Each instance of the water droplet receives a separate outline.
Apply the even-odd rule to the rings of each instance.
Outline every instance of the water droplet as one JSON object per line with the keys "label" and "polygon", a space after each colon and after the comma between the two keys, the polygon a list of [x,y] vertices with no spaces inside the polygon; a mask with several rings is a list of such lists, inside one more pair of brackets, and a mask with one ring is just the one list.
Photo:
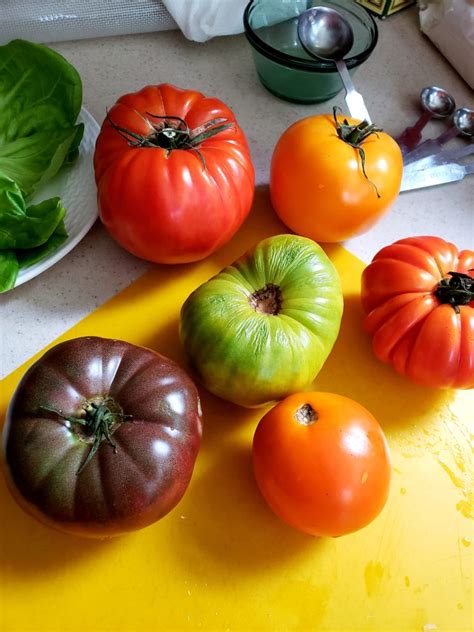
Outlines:
{"label": "water droplet", "polygon": [[469,547],[471,544],[471,539],[469,537],[465,537],[461,539],[462,544],[466,547]]}
{"label": "water droplet", "polygon": [[406,587],[409,587],[410,585],[410,580],[408,576],[405,576],[404,580],[405,582]]}
{"label": "water droplet", "polygon": [[400,492],[402,495],[406,494],[406,490],[407,492],[406,488],[402,487],[401,489],[400,487]]}

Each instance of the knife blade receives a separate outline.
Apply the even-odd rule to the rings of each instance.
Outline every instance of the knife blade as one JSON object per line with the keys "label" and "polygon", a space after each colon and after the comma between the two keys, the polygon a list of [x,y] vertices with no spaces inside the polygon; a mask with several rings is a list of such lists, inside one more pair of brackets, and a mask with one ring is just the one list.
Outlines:
{"label": "knife blade", "polygon": [[401,192],[438,185],[461,180],[467,175],[474,173],[474,162],[466,165],[455,163],[449,163],[414,171],[404,172],[400,189]]}
{"label": "knife blade", "polygon": [[426,168],[453,162],[457,163],[464,158],[474,153],[474,142],[472,142],[464,147],[448,150],[443,150],[415,161],[404,164],[404,173],[415,171]]}

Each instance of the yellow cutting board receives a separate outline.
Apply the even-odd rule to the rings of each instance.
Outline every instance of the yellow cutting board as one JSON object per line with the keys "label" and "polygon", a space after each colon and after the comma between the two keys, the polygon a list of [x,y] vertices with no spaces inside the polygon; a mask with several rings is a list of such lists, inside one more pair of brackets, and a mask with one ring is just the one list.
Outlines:
{"label": "yellow cutting board", "polygon": [[[446,392],[417,387],[374,358],[368,338],[361,328],[362,314],[359,303],[360,277],[364,264],[338,245],[326,249],[341,275],[346,305],[341,332],[332,354],[314,384],[316,390],[333,391],[356,399],[372,412],[384,427],[392,452],[394,472],[389,500],[381,515],[363,531],[336,539],[316,539],[293,530],[274,517],[258,493],[251,470],[251,438],[263,410],[247,410],[218,400],[201,389],[204,414],[204,439],[192,481],[182,501],[168,516],[145,530],[111,540],[89,541],[62,534],[38,524],[19,509],[0,480],[0,631],[30,631],[136,632],[183,630],[226,631],[356,630],[361,631],[466,631],[472,629],[472,463],[471,459],[473,392]],[[263,237],[285,231],[270,209],[267,192],[260,188],[249,220],[228,246],[207,260],[193,265],[154,268],[57,340],[87,335],[116,337],[154,349],[184,364],[178,336],[179,308],[192,290]],[[1,382],[0,410],[2,415],[17,383],[32,359]]]}

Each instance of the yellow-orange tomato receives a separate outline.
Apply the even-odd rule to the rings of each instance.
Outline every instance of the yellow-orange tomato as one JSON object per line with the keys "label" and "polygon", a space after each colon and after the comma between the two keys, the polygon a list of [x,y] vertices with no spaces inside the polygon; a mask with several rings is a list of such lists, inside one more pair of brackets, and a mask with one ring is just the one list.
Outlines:
{"label": "yellow-orange tomato", "polygon": [[280,138],[273,153],[270,178],[270,193],[273,206],[282,221],[296,233],[319,242],[339,242],[369,229],[393,204],[399,193],[403,168],[401,151],[396,141],[384,132],[372,133],[359,142],[365,154],[365,177],[359,150],[346,141],[354,141],[359,133],[348,128],[356,125],[357,121],[348,118],[349,127],[344,125],[344,117],[338,117],[339,133],[345,136],[354,134],[345,141],[339,135],[334,117],[328,114],[310,117],[300,120],[287,129]]}
{"label": "yellow-orange tomato", "polygon": [[318,392],[292,394],[277,405],[262,418],[255,432],[253,443],[253,463],[256,480],[262,494],[273,512],[291,526],[315,536],[339,536],[358,530],[372,521],[382,509],[388,496],[391,471],[389,449],[382,429],[374,417],[357,402],[337,394]]}

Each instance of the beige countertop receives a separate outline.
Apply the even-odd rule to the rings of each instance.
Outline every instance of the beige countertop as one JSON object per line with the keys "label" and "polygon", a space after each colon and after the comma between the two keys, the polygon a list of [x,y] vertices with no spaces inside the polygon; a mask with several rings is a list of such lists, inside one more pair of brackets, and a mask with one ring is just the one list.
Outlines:
{"label": "beige countertop", "polygon": [[[331,111],[333,104],[343,105],[342,95],[330,103],[315,105],[296,105],[279,100],[267,92],[258,81],[249,47],[244,35],[216,38],[203,45],[187,41],[178,30],[162,32],[66,42],[51,45],[76,66],[82,77],[84,88],[84,105],[101,124],[108,106],[112,105],[120,95],[137,90],[147,84],[168,82],[216,96],[231,106],[248,137],[257,174],[257,186],[266,186],[271,155],[279,135],[297,119],[313,114]],[[142,274],[150,265],[131,256],[114,243],[98,221],[80,244],[56,265],[29,282],[0,297],[0,321],[2,332],[0,347],[0,377],[4,376]],[[459,106],[474,107],[473,92],[419,29],[417,13],[413,7],[382,22],[378,20],[379,42],[370,60],[357,71],[355,78],[358,90],[363,93],[374,122],[396,136],[419,116],[418,94],[425,85],[440,85],[452,93]],[[474,238],[473,211],[474,177],[461,182],[402,194],[388,214],[368,233],[347,242],[346,247],[365,261],[369,260],[381,246],[410,235],[433,234],[454,242],[460,247],[473,247]],[[432,122],[426,129],[425,137],[437,135],[445,128],[442,122]]]}

